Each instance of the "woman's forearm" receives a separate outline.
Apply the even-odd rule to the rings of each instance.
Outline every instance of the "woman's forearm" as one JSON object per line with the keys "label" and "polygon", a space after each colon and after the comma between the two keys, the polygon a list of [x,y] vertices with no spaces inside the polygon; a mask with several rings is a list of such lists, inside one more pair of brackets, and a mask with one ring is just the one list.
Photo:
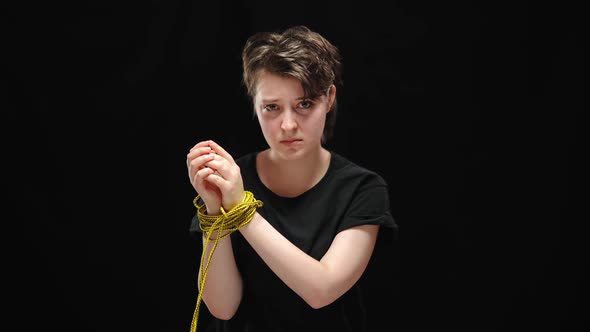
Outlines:
{"label": "woman's forearm", "polygon": [[[203,250],[204,254],[198,280],[200,287],[204,279],[204,286],[202,292],[202,298],[211,314],[220,319],[228,320],[234,315],[241,301],[242,295],[242,280],[237,267],[234,256],[230,238],[229,236],[219,239],[216,247],[214,239],[219,235],[215,232],[211,235],[211,239],[207,245],[205,235],[203,237]],[[207,267],[206,274],[202,275],[206,266]],[[211,252],[213,254],[210,259]]]}
{"label": "woman's forearm", "polygon": [[332,302],[340,296],[356,282],[365,268],[372,249],[371,239],[374,235],[369,234],[360,236],[366,238],[367,245],[361,247],[360,252],[356,252],[352,249],[342,249],[348,245],[342,242],[338,249],[334,249],[331,254],[327,254],[319,261],[308,255],[293,244],[269,224],[263,217],[256,213],[253,220],[248,224],[240,229],[242,234],[258,254],[278,277],[312,307],[317,308],[324,306]]}

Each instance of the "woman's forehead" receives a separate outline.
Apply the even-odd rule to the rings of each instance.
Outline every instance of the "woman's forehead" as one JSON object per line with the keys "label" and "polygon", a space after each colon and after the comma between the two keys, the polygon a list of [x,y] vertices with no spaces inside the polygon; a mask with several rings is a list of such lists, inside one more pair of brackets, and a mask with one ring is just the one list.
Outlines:
{"label": "woman's forehead", "polygon": [[300,81],[292,77],[270,73],[263,73],[257,77],[256,94],[257,98],[266,99],[274,99],[282,97],[299,98],[304,96],[304,91]]}

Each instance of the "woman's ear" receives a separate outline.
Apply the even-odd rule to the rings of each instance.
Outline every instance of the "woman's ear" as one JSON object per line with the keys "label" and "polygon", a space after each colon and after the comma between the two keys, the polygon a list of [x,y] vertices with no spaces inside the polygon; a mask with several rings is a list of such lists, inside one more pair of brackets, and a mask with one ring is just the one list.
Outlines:
{"label": "woman's ear", "polygon": [[328,112],[331,111],[333,105],[336,97],[336,88],[334,84],[332,84],[329,89],[328,92],[328,104],[329,102]]}

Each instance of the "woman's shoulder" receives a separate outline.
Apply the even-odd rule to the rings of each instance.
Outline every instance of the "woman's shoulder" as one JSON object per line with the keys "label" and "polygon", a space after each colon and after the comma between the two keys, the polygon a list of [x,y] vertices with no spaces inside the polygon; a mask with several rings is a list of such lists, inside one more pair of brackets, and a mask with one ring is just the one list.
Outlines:
{"label": "woman's shoulder", "polygon": [[331,151],[331,167],[334,174],[339,177],[347,178],[362,179],[374,183],[386,185],[386,183],[383,177],[375,171],[366,167],[335,151]]}

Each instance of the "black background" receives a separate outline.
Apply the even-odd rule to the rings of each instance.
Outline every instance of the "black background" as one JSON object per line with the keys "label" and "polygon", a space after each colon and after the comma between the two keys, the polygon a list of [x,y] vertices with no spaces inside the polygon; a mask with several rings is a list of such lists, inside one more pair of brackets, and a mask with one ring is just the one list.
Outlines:
{"label": "black background", "polygon": [[[383,175],[390,186],[392,212],[400,227],[399,242],[379,242],[379,251],[366,275],[375,303],[368,309],[375,330],[422,331],[432,328],[477,331],[497,331],[548,328],[557,332],[588,328],[586,235],[579,227],[588,221],[582,212],[579,174],[582,151],[579,122],[585,99],[585,37],[581,10],[568,5],[509,3],[398,1],[393,2],[263,1],[204,2],[173,0],[169,1],[97,1],[22,3],[3,6],[4,102],[3,119],[5,208],[4,255],[5,297],[13,330],[100,331],[188,331],[197,297],[196,282],[201,247],[187,233],[195,194],[186,175],[185,154],[198,140],[215,139],[235,156],[266,147],[241,84],[240,49],[248,35],[303,23],[323,34],[341,49],[344,61],[344,87],[339,90],[339,115],[332,149]],[[203,330],[211,317],[203,308],[199,321]]]}

